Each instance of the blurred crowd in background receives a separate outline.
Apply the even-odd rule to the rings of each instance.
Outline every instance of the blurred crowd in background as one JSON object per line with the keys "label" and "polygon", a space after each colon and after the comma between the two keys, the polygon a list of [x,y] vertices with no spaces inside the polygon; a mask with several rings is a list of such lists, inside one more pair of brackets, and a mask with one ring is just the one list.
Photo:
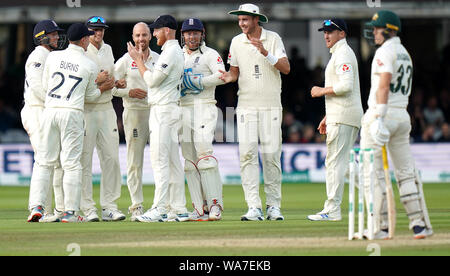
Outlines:
{"label": "blurred crowd in background", "polygon": [[[413,87],[408,108],[412,121],[411,142],[450,142],[450,45],[446,45],[440,55],[439,64],[432,64],[428,66],[415,65],[413,81]],[[310,97],[311,86],[324,86],[324,67],[318,66],[312,70],[307,67],[305,59],[298,48],[292,48],[288,54],[291,66],[291,72],[288,76],[283,75],[282,100],[284,115],[282,127],[284,143],[325,143],[325,135],[320,135],[316,129],[325,113],[324,98],[314,99]],[[23,105],[24,65],[29,53],[24,52],[21,57],[21,62],[6,69],[0,73],[0,143],[29,143],[28,137],[24,131],[21,123],[20,112]],[[236,107],[237,101],[237,83],[217,86],[216,92],[217,106],[225,113],[226,107]],[[370,87],[370,60],[366,63],[359,63],[361,86],[361,96],[364,110],[367,110],[367,100]],[[121,98],[114,98],[113,102],[117,112],[121,141],[125,143],[121,119],[123,109]],[[224,61],[228,54],[223,52]]]}

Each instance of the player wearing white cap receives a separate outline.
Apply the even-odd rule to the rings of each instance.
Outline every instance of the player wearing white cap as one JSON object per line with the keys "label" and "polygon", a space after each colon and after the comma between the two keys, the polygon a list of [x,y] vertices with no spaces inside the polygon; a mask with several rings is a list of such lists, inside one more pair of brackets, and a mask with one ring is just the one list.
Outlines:
{"label": "player wearing white cap", "polygon": [[[83,151],[81,161],[83,169],[83,182],[81,208],[86,217],[89,222],[99,221],[92,191],[92,161],[94,148],[97,149],[101,170],[102,171],[100,185],[100,205],[102,209],[102,221],[117,221],[125,219],[125,215],[119,210],[116,202],[119,198],[121,193],[121,178],[119,158],[119,136],[117,122],[117,116],[112,104],[112,90],[104,92],[99,98],[92,100],[86,100],[84,109],[85,127],[85,136],[83,146]],[[99,16],[92,16],[87,20],[86,26],[95,33],[90,36],[90,43],[87,49],[87,57],[94,61],[101,71],[112,75],[114,71],[114,58],[111,47],[102,40],[107,27],[105,19]],[[124,82],[117,82],[118,87],[123,88]]]}
{"label": "player wearing white cap", "polygon": [[261,200],[259,194],[259,184],[258,141],[260,141],[266,199],[267,219],[272,220],[284,220],[280,210],[281,204],[281,147],[282,143],[281,136],[282,111],[281,98],[281,79],[280,72],[287,75],[290,71],[290,66],[281,37],[276,33],[265,29],[258,25],[258,21],[264,23],[268,21],[267,17],[259,12],[259,8],[252,4],[243,4],[236,10],[228,13],[237,15],[242,34],[235,36],[231,43],[228,61],[230,65],[230,72],[223,72],[221,79],[226,82],[233,82],[237,80],[239,84],[237,113],[239,148],[242,184],[246,200],[249,208],[247,213],[241,217],[241,220],[264,220]]}
{"label": "player wearing white cap", "polygon": [[169,15],[160,15],[149,27],[154,29],[153,35],[157,38],[157,45],[162,47],[162,52],[157,62],[152,70],[146,67],[143,56],[143,49],[138,49],[129,42],[128,47],[129,54],[137,64],[140,73],[149,88],[148,98],[150,105],[150,117],[149,121],[150,135],[150,154],[155,183],[155,191],[153,205],[147,212],[136,218],[142,222],[164,222],[169,220],[186,221],[190,218],[186,208],[184,176],[180,160],[178,142],[178,133],[180,126],[180,108],[178,104],[180,97],[180,91],[183,75],[184,58],[183,53],[175,37],[177,26],[176,19]]}
{"label": "player wearing white cap", "polygon": [[326,172],[326,186],[327,198],[322,211],[316,214],[308,216],[308,219],[314,221],[337,221],[341,220],[341,210],[340,206],[342,202],[345,180],[345,174],[348,170],[349,157],[349,153],[353,146],[357,137],[360,126],[363,113],[361,101],[358,67],[357,59],[353,51],[347,43],[346,37],[348,32],[347,25],[344,20],[337,18],[324,20],[322,27],[317,31],[323,31],[327,48],[329,48],[332,55],[327,65],[325,72],[325,87],[314,86],[311,90],[311,97],[320,97],[325,96],[326,115],[319,125],[318,129],[321,134],[326,134],[327,153],[325,162]]}
{"label": "player wearing white cap", "polygon": [[46,199],[50,185],[50,175],[59,157],[60,158],[63,171],[63,187],[65,212],[61,222],[79,222],[84,220],[74,212],[79,212],[81,196],[81,178],[82,170],[80,162],[83,139],[83,112],[85,99],[94,99],[99,97],[103,91],[111,89],[114,85],[114,80],[105,81],[98,89],[95,83],[99,68],[84,54],[89,42],[89,37],[92,33],[81,23],[77,23],[70,26],[68,30],[69,46],[66,50],[53,52],[48,55],[44,69],[42,82],[44,91],[46,91],[45,106],[41,122],[42,139],[39,144],[40,149],[37,153],[36,164],[31,180],[30,195],[30,205],[31,213],[29,217],[29,221],[39,216]]}
{"label": "player wearing white cap", "polygon": [[[36,24],[33,31],[33,40],[37,46],[29,56],[25,65],[24,102],[24,106],[21,112],[21,118],[23,126],[29,136],[31,145],[35,154],[39,149],[41,119],[44,106],[46,91],[44,91],[42,83],[42,75],[46,59],[48,55],[51,51],[60,49],[65,41],[65,35],[58,34],[62,31],[53,20],[43,20]],[[44,216],[39,219],[43,222],[54,222],[59,221],[63,214],[64,208],[64,204],[62,190],[62,170],[58,161],[55,169],[51,175],[53,185],[53,189],[50,188],[46,203],[43,207]],[[54,214],[52,214],[52,190],[54,190],[55,198],[55,203]],[[35,221],[39,221],[38,215],[31,220]]]}
{"label": "player wearing white cap", "polygon": [[[365,36],[373,40],[378,47],[374,56],[371,69],[371,87],[368,102],[368,109],[362,118],[361,141],[361,148],[374,148],[374,162],[376,174],[374,189],[374,211],[375,219],[374,228],[375,238],[380,239],[388,238],[388,227],[387,204],[384,177],[381,146],[385,145],[390,155],[399,189],[400,198],[409,219],[409,228],[413,230],[415,239],[422,239],[433,234],[432,228],[427,209],[421,181],[416,170],[409,143],[411,127],[410,117],[406,109],[411,91],[413,71],[413,62],[408,52],[397,35],[401,30],[401,20],[393,11],[381,10],[374,14],[371,21],[366,24],[368,31]],[[366,167],[365,172],[365,183],[369,183],[370,176]],[[366,197],[368,196],[367,187],[366,188]],[[365,161],[365,165],[370,163]]]}
{"label": "player wearing white cap", "polygon": [[215,97],[215,87],[224,83],[219,79],[221,75],[220,70],[225,71],[222,59],[216,50],[206,46],[204,39],[205,35],[205,30],[202,22],[196,18],[189,18],[183,22],[181,30],[181,39],[184,53],[185,65],[180,103],[182,112],[182,123],[181,146],[185,164],[184,168],[194,210],[190,219],[195,221],[204,220],[221,220],[223,208],[222,183],[218,167],[218,160],[214,157],[212,143],[217,122],[218,112]]}
{"label": "player wearing white cap", "polygon": [[[149,140],[149,124],[150,106],[148,102],[147,91],[147,85],[140,74],[136,64],[127,52],[126,54],[115,63],[114,75],[116,79],[125,79],[127,84],[127,89],[116,89],[112,91],[114,96],[122,97],[124,109],[123,114],[123,121],[125,136],[127,147],[127,184],[131,199],[131,205],[128,210],[131,215],[131,221],[135,221],[136,217],[143,214],[143,203],[142,178],[144,151],[146,145]],[[137,49],[142,49],[146,68],[153,70],[155,65],[160,55],[153,51],[149,47],[151,36],[150,29],[146,23],[141,22],[134,25],[132,37],[135,45]]]}

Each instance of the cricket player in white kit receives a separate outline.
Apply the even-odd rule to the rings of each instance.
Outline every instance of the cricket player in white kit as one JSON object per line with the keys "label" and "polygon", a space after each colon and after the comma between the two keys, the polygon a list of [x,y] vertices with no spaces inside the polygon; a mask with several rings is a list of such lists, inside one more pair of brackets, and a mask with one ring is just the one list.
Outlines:
{"label": "cricket player in white kit", "polygon": [[[116,79],[125,79],[127,85],[127,89],[113,89],[113,96],[122,97],[124,109],[123,114],[123,121],[125,136],[127,147],[127,184],[130,194],[132,205],[128,208],[131,215],[131,221],[135,221],[136,217],[144,213],[143,209],[142,172],[143,172],[144,150],[149,139],[149,127],[150,105],[148,101],[147,85],[143,79],[136,64],[127,52],[126,54],[115,63],[114,75]],[[145,66],[152,71],[160,55],[153,51],[149,47],[151,36],[150,29],[146,23],[141,22],[134,25],[132,37],[137,49],[143,49]]]}
{"label": "cricket player in white kit", "polygon": [[92,33],[81,23],[77,23],[70,26],[68,30],[69,46],[66,50],[53,52],[49,54],[44,68],[42,84],[46,92],[45,107],[41,123],[42,139],[39,145],[40,149],[37,153],[36,165],[32,176],[30,191],[30,206],[32,210],[30,217],[35,216],[41,206],[45,203],[50,185],[50,175],[59,157],[64,172],[63,185],[65,212],[61,222],[79,222],[84,219],[74,213],[80,210],[81,190],[81,178],[82,170],[80,162],[83,140],[83,112],[85,99],[91,99],[98,98],[102,92],[114,87],[114,81],[105,82],[98,89],[95,83],[99,68],[84,54],[89,42],[89,37]]}
{"label": "cricket player in white kit", "polygon": [[281,204],[281,147],[282,143],[281,132],[282,115],[281,96],[281,79],[280,72],[287,75],[290,71],[290,66],[282,40],[277,33],[267,30],[258,25],[258,21],[264,23],[268,21],[267,17],[259,12],[259,8],[252,4],[242,4],[238,10],[228,12],[238,16],[239,25],[243,33],[234,37],[231,43],[228,61],[230,65],[230,72],[223,72],[221,78],[225,83],[237,81],[239,86],[237,112],[239,148],[242,183],[246,201],[249,208],[248,212],[242,216],[240,220],[264,220],[261,200],[259,194],[259,182],[258,141],[260,142],[266,200],[267,219],[272,220],[284,220],[280,210]]}
{"label": "cricket player in white kit", "polygon": [[[374,190],[374,209],[375,219],[374,228],[375,238],[384,239],[388,237],[388,227],[387,206],[382,159],[381,146],[386,145],[392,162],[399,189],[400,198],[409,219],[409,228],[413,230],[415,239],[422,239],[433,234],[432,227],[429,219],[421,182],[415,170],[415,166],[409,143],[411,127],[410,117],[407,111],[408,100],[411,90],[413,71],[412,59],[396,34],[401,31],[401,20],[393,11],[381,10],[374,14],[372,20],[366,24],[372,34],[371,36],[378,48],[373,59],[371,71],[371,88],[368,103],[369,107],[362,120],[361,141],[361,148],[373,148],[374,152],[376,176]],[[369,183],[369,175],[367,167],[365,172],[365,183]],[[368,189],[366,185],[366,198]],[[367,31],[366,36],[371,33]],[[370,163],[365,161],[365,165]]]}
{"label": "cricket player in white kit", "polygon": [[[116,202],[119,198],[121,193],[121,178],[119,158],[119,135],[117,123],[117,116],[112,104],[112,91],[107,91],[98,98],[94,100],[86,100],[85,105],[85,135],[81,162],[83,167],[83,183],[81,208],[86,217],[87,221],[92,222],[99,221],[92,191],[92,161],[94,149],[96,147],[102,171],[100,185],[100,205],[102,209],[102,221],[119,221],[125,219],[125,215],[119,210]],[[102,40],[107,27],[105,19],[99,16],[93,16],[87,20],[86,26],[95,33],[90,38],[90,43],[87,49],[87,57],[94,61],[101,71],[113,75],[114,69],[114,58],[111,47]]]}
{"label": "cricket player in white kit", "polygon": [[198,18],[189,18],[182,23],[181,36],[184,54],[185,64],[180,104],[182,113],[182,132],[180,141],[185,164],[184,169],[194,209],[189,220],[197,221],[212,220],[221,220],[223,208],[222,184],[217,161],[213,154],[213,145],[214,133],[217,123],[218,112],[215,97],[215,87],[224,83],[219,78],[225,69],[222,58],[216,50],[206,46],[204,40],[205,32],[203,24]]}
{"label": "cricket player in white kit", "polygon": [[348,32],[347,25],[343,19],[334,18],[334,19],[325,20],[322,27],[317,31],[324,32],[324,38],[327,47],[332,55],[327,65],[325,72],[325,87],[320,87],[314,86],[311,91],[311,97],[320,97],[325,96],[326,115],[319,125],[318,129],[320,134],[326,134],[327,154],[325,162],[326,170],[326,184],[327,198],[322,211],[316,214],[308,216],[308,219],[314,221],[338,221],[342,219],[340,206],[342,202],[345,180],[345,175],[348,170],[349,158],[349,153],[355,143],[361,123],[363,112],[361,101],[359,77],[357,60],[353,51],[347,43],[346,37]]}
{"label": "cricket player in white kit", "polygon": [[[42,75],[46,59],[49,53],[54,50],[58,50],[65,41],[64,36],[57,32],[64,31],[52,20],[43,20],[36,24],[33,31],[33,37],[34,41],[37,46],[29,56],[26,62],[25,68],[24,97],[24,106],[21,112],[21,118],[23,126],[29,136],[31,145],[35,154],[39,149],[39,143],[41,139],[40,132],[40,128],[46,93],[42,84]],[[50,188],[47,200],[43,207],[44,216],[41,219],[38,212],[35,217],[29,218],[33,221],[50,222],[54,222],[59,221],[63,214],[64,210],[64,205],[62,189],[62,170],[58,161],[57,164],[51,175],[53,185],[53,189]],[[52,214],[52,190],[54,190],[55,198],[55,205],[54,214]]]}
{"label": "cricket player in white kit", "polygon": [[186,221],[190,219],[186,207],[184,176],[179,154],[178,133],[180,126],[181,113],[179,105],[181,87],[183,75],[184,58],[183,53],[175,37],[177,26],[176,20],[171,15],[160,15],[149,27],[154,29],[153,35],[157,38],[157,45],[162,47],[162,52],[157,62],[152,70],[146,67],[143,58],[143,49],[138,49],[129,42],[128,47],[129,54],[136,63],[142,76],[148,87],[148,98],[150,105],[150,117],[149,121],[150,135],[150,154],[155,183],[155,193],[152,207],[144,214],[137,217],[138,221],[145,222]]}

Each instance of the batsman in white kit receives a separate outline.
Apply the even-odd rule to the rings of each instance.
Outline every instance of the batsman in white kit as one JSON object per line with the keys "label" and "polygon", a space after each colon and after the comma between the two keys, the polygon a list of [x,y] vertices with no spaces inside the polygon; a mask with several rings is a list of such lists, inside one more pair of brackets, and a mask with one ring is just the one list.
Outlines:
{"label": "batsman in white kit", "polygon": [[[92,171],[92,163],[94,148],[96,148],[100,163],[101,170],[100,191],[100,205],[102,209],[102,221],[119,221],[126,218],[124,214],[119,210],[116,202],[119,198],[121,193],[121,177],[119,157],[119,136],[117,122],[117,116],[112,104],[112,90],[104,92],[99,98],[92,100],[86,100],[84,116],[85,120],[85,136],[81,161],[83,169],[83,179],[81,208],[88,222],[94,222],[99,221],[99,219],[93,198]],[[96,63],[100,70],[112,76],[114,72],[114,58],[111,47],[103,41],[104,32],[108,27],[104,18],[99,16],[91,16],[85,24],[88,28],[95,33],[90,37],[90,43],[87,49],[86,56]],[[118,81],[115,85],[119,88],[124,88],[124,81]]]}
{"label": "batsman in white kit", "polygon": [[157,38],[157,45],[162,47],[162,52],[153,70],[145,66],[143,55],[143,49],[138,49],[129,42],[128,47],[128,53],[136,63],[140,73],[148,87],[148,98],[150,105],[149,127],[150,131],[150,153],[151,163],[154,175],[155,187],[154,201],[152,207],[142,215],[136,217],[139,222],[188,221],[189,217],[186,206],[184,175],[179,154],[178,134],[180,126],[181,112],[178,104],[180,97],[181,86],[183,75],[184,58],[183,53],[175,37],[177,26],[176,19],[169,15],[160,15],[149,27],[154,29],[153,35]]}
{"label": "batsman in white kit", "polygon": [[[46,94],[42,84],[42,76],[46,60],[50,52],[61,48],[65,42],[65,36],[58,32],[64,31],[52,20],[43,20],[36,24],[33,31],[33,37],[34,41],[37,46],[29,56],[25,65],[24,100],[24,106],[21,112],[21,118],[23,126],[29,136],[31,145],[36,157],[39,150],[39,143],[42,139],[40,129]],[[56,222],[60,220],[64,211],[64,205],[62,189],[62,170],[59,161],[50,176],[53,188],[50,188],[47,200],[43,207],[43,217],[40,212],[29,218],[30,223],[38,221],[45,222]],[[54,212],[52,215],[52,190],[54,190],[55,198],[55,205]]]}
{"label": "batsman in white kit", "polygon": [[[144,213],[143,204],[142,178],[144,157],[144,150],[149,139],[149,127],[150,105],[148,102],[148,87],[144,80],[140,74],[138,67],[128,52],[115,63],[114,75],[116,79],[125,79],[127,84],[127,89],[113,89],[113,96],[122,97],[124,109],[123,114],[123,121],[127,151],[127,184],[131,199],[131,206],[129,206],[130,220],[136,222],[136,217]],[[146,67],[153,71],[155,65],[160,55],[153,51],[149,48],[149,44],[152,37],[148,25],[145,23],[141,22],[134,25],[132,37],[137,49],[142,49],[144,56],[144,62]]]}
{"label": "batsman in white kit", "polygon": [[260,179],[258,155],[258,142],[260,142],[261,156],[263,168],[264,188],[266,195],[266,204],[267,220],[285,220],[280,210],[281,206],[281,182],[282,178],[281,165],[281,151],[282,141],[281,130],[282,116],[281,93],[281,78],[280,73],[287,74],[291,71],[282,39],[277,33],[262,28],[258,22],[267,23],[267,17],[259,12],[259,8],[252,4],[243,4],[236,10],[228,13],[237,15],[242,33],[232,39],[228,61],[230,65],[230,72],[223,72],[221,78],[225,83],[238,81],[239,88],[238,95],[237,117],[241,176],[245,199],[249,208],[247,213],[240,217],[244,221],[250,220],[257,221],[264,220],[261,199],[259,195],[259,187]]}
{"label": "batsman in white kit", "polygon": [[205,30],[202,22],[196,18],[189,18],[183,22],[181,30],[181,38],[184,54],[185,64],[180,104],[182,113],[182,133],[180,137],[182,152],[185,162],[184,169],[194,209],[189,220],[196,221],[221,220],[223,208],[222,183],[218,167],[218,160],[213,154],[213,141],[218,115],[215,97],[215,87],[224,83],[219,78],[225,69],[222,58],[215,49],[205,46]]}
{"label": "batsman in white kit", "polygon": [[39,212],[46,200],[50,184],[50,175],[59,157],[64,172],[63,179],[64,204],[65,212],[61,222],[82,222],[84,218],[75,214],[80,210],[81,190],[81,180],[82,170],[80,161],[83,141],[83,113],[85,100],[98,98],[103,91],[110,89],[114,86],[114,82],[105,82],[98,88],[95,82],[98,72],[98,68],[85,54],[91,33],[83,23],[77,23],[70,26],[67,33],[70,44],[66,50],[53,52],[49,54],[44,68],[42,84],[46,94],[45,105],[41,127],[42,139],[39,145],[40,149],[37,156],[35,169],[31,178],[30,197],[31,217]]}
{"label": "batsman in white kit", "polygon": [[358,65],[356,57],[352,49],[347,43],[346,39],[348,31],[346,22],[338,18],[324,20],[322,27],[317,31],[324,32],[324,38],[327,47],[332,55],[327,65],[325,72],[325,87],[320,87],[314,86],[311,91],[311,97],[320,97],[325,96],[326,115],[320,123],[318,129],[320,134],[326,134],[327,153],[325,162],[326,170],[326,185],[327,199],[324,205],[323,210],[316,214],[307,216],[308,220],[317,221],[338,221],[342,219],[341,212],[341,207],[345,182],[345,175],[348,170],[349,158],[349,153],[353,146],[357,137],[361,123],[361,119],[363,112],[361,101]]}
{"label": "batsman in white kit", "polygon": [[[400,39],[397,35],[401,30],[401,20],[393,11],[381,10],[374,14],[371,21],[366,24],[367,28],[365,36],[375,42],[378,47],[372,62],[371,75],[371,88],[368,103],[369,107],[362,119],[361,142],[361,148],[374,148],[374,163],[376,174],[374,189],[374,231],[376,239],[388,239],[388,225],[387,206],[381,148],[385,144],[392,162],[400,196],[400,200],[404,207],[409,220],[409,229],[413,230],[415,239],[423,239],[433,234],[432,227],[428,214],[421,180],[416,170],[409,143],[411,127],[410,117],[406,109],[411,91],[413,71],[413,62],[408,52],[402,44]],[[369,163],[364,158],[365,174],[365,183],[369,183],[369,171],[366,167]],[[366,199],[368,190],[366,186]]]}

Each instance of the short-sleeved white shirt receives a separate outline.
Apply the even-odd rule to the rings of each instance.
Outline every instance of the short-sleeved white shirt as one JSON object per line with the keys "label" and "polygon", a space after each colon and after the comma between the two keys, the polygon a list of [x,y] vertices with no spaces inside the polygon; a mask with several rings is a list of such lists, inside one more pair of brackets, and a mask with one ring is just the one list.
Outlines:
{"label": "short-sleeved white shirt", "polygon": [[[239,88],[238,95],[238,107],[281,107],[281,78],[279,70],[269,63],[267,59],[250,42],[246,35],[242,33],[233,38],[230,46],[230,50],[228,58],[228,63],[232,66],[239,67],[239,73],[238,84]],[[278,59],[287,57],[284,45],[280,36],[276,33],[262,28],[260,40],[267,51]]]}

